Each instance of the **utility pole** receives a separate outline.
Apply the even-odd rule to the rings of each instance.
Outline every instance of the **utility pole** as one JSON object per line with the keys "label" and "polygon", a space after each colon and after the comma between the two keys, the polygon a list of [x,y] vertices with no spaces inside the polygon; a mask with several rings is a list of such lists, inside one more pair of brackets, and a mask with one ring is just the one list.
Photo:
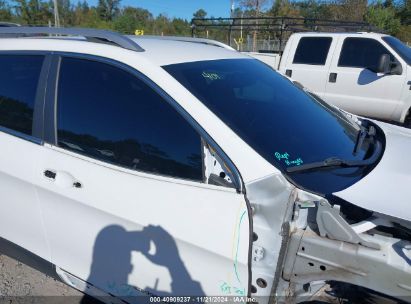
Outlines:
{"label": "utility pole", "polygon": [[231,0],[230,15],[231,18],[235,17],[234,16],[235,4],[234,0]]}
{"label": "utility pole", "polygon": [[[257,35],[258,19],[256,19],[256,28],[253,34],[253,52],[256,52],[257,46]],[[260,0],[256,0],[256,6],[255,17],[257,18],[259,17],[260,5]]]}
{"label": "utility pole", "polygon": [[60,27],[60,21],[58,7],[58,0],[54,0],[54,15],[55,27]]}

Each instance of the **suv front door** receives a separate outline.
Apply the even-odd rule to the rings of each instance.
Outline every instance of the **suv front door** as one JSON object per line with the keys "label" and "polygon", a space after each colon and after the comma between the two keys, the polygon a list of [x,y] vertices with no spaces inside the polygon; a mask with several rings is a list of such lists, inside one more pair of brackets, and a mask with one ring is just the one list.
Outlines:
{"label": "suv front door", "polygon": [[43,206],[47,233],[51,248],[53,261],[74,287],[83,288],[77,279],[87,281],[99,289],[116,296],[127,297],[144,294],[188,296],[215,295],[247,295],[249,283],[248,255],[250,239],[249,216],[244,196],[234,188],[206,184],[203,157],[206,151],[204,141],[194,127],[170,105],[171,101],[160,96],[149,82],[129,68],[91,58],[63,57],[59,60],[56,108],[56,134],[46,148],[37,166],[39,198]]}

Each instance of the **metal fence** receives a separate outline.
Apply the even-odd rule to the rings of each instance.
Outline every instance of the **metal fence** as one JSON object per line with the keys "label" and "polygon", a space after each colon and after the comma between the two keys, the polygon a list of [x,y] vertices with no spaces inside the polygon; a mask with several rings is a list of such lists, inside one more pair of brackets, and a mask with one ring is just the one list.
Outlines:
{"label": "metal fence", "polygon": [[287,40],[279,41],[281,40],[276,38],[272,39],[269,38],[265,39],[256,39],[255,43],[252,35],[248,35],[242,39],[239,37],[231,37],[230,46],[234,48],[239,51],[249,52],[256,51],[264,52],[277,53],[283,51]]}
{"label": "metal fence", "polygon": [[244,17],[242,18],[207,18],[199,19],[195,18],[191,20],[192,37],[201,37],[213,39],[229,44],[232,47],[241,51],[256,51],[279,52],[283,51],[285,45],[290,35],[295,32],[319,31],[336,32],[367,31],[380,31],[368,23],[353,21],[341,21],[322,19],[316,19],[293,17]]}

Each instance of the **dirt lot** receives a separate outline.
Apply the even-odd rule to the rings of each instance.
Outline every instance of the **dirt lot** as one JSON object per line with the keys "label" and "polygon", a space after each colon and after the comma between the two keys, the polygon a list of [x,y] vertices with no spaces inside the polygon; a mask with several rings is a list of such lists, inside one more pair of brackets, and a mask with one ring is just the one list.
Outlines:
{"label": "dirt lot", "polygon": [[82,298],[83,294],[60,282],[24,264],[4,255],[0,255],[0,304],[6,303],[10,304],[19,303],[71,303],[80,303]]}
{"label": "dirt lot", "polygon": [[[0,304],[91,304],[99,304],[101,303],[90,298],[84,299],[83,294],[61,282],[33,268],[5,255],[0,255]],[[328,296],[325,291],[329,288],[326,286],[319,291],[317,295],[317,300],[309,303],[321,304],[328,303],[339,304],[338,299]],[[375,303],[384,304],[392,304],[395,302],[383,300]],[[353,301],[348,303],[362,303],[361,299],[359,302]]]}

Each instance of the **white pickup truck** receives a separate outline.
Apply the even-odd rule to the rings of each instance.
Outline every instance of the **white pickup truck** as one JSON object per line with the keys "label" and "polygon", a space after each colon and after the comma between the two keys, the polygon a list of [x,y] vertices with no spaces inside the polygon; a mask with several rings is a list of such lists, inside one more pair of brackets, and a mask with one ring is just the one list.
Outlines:
{"label": "white pickup truck", "polygon": [[355,114],[404,124],[407,128],[411,126],[411,49],[396,38],[383,34],[361,32],[357,33],[317,33],[296,33],[291,36],[287,43],[282,56],[277,54],[251,53],[248,54],[264,62],[300,83],[328,102]]}

